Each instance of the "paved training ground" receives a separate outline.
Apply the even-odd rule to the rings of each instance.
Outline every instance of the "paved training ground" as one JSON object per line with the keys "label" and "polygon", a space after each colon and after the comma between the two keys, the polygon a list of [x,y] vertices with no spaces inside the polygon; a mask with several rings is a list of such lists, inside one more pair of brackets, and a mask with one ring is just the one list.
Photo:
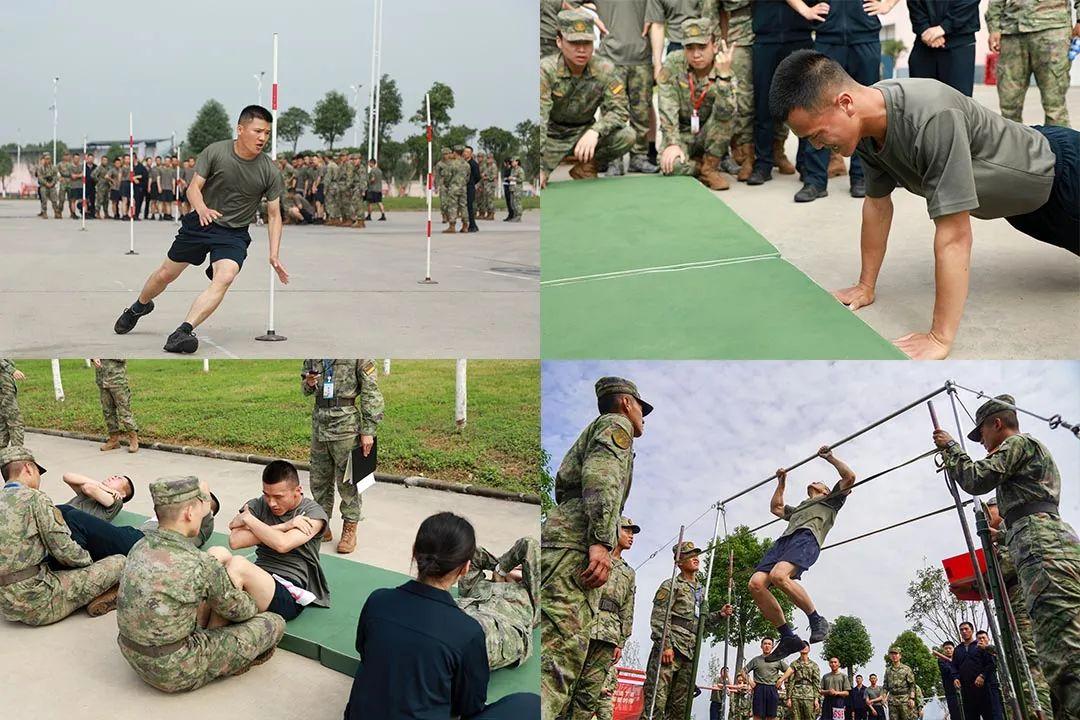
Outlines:
{"label": "paved training ground", "polygon": [[[614,181],[552,183],[546,192],[543,240],[543,357],[596,357],[595,340],[584,355],[576,351],[585,334],[570,326],[581,310],[568,317],[561,312],[587,302],[592,319],[586,330],[604,341],[608,354],[626,348],[628,357],[670,357],[675,350],[688,357],[709,357],[702,348],[723,348],[714,358],[863,357],[834,323],[816,319],[819,313],[834,319],[836,309],[851,313],[827,296],[812,309],[794,304],[800,294],[817,294],[788,284],[794,272],[765,273],[760,268],[778,261],[759,262],[610,281],[563,287],[555,297],[546,280],[626,268],[623,258],[643,261],[637,267],[703,258],[692,255],[707,241],[726,251],[730,232],[741,238],[739,217],[774,246],[783,258],[827,291],[849,286],[858,280],[861,201],[848,196],[848,177],[830,179],[828,197],[803,205],[791,199],[801,186],[795,176],[782,176],[774,170],[773,181],[754,188],[730,179],[733,189],[712,194],[723,201],[707,211],[687,188],[676,203],[666,193],[642,196],[628,208],[629,218],[600,237],[593,226],[572,231],[579,251],[592,253],[584,271],[570,273],[559,256],[572,250],[573,241],[555,234],[561,192]],[[1073,254],[1024,236],[1002,220],[973,221],[974,239],[970,293],[951,359],[1061,359],[1074,357],[1080,336],[1080,261]],[[900,189],[892,194],[895,209],[888,251],[878,282],[876,303],[854,314],[887,340],[929,329],[934,298],[933,229],[923,199]],[[1028,124],[1043,122],[1036,88],[1029,89],[1023,117]],[[998,106],[995,87],[976,85],[974,98],[995,111]],[[1080,91],[1073,87],[1067,98],[1074,128],[1080,123]],[[724,222],[722,233],[700,218],[732,214],[739,216]],[[590,217],[603,211],[581,202],[573,206]],[[617,337],[600,325],[619,317]],[[794,159],[797,142],[792,135],[787,141],[787,157]],[[660,257],[639,255],[638,247],[647,243]],[[611,265],[596,269],[595,254]],[[752,245],[738,253],[757,254]],[[566,167],[559,169],[557,179],[566,177]],[[686,180],[655,178],[680,183]]]}
{"label": "paved training ground", "polygon": [[[143,684],[117,650],[115,613],[93,620],[80,611],[52,626],[33,628],[0,621],[0,664],[6,668],[4,708],[12,717],[69,718],[97,707],[110,707],[109,720],[139,720],[151,716],[167,720],[195,717],[233,717],[237,712],[270,720],[300,716],[318,719],[340,719],[347,699],[351,678],[295,653],[279,649],[269,662],[239,677],[217,681],[193,693],[169,696]],[[506,548],[523,533],[539,537],[538,506],[380,483],[365,493],[364,520],[359,527],[357,551],[347,556],[337,556],[331,544],[323,545],[326,554],[371,565],[367,572],[377,576],[377,568],[394,573],[410,573],[409,553],[417,526],[427,515],[449,509],[468,518],[477,529],[478,539],[490,548]],[[161,475],[190,473],[207,480],[223,506],[216,520],[217,531],[224,531],[236,508],[259,493],[261,466],[143,449],[132,455],[123,450],[101,453],[95,443],[30,433],[25,441],[48,471],[41,487],[58,503],[71,497],[60,477],[66,470],[100,478],[116,473],[127,474],[137,482],[136,495],[126,509],[147,516],[153,511],[147,484]],[[341,591],[330,577],[333,606],[354,606],[357,614],[362,602]],[[355,632],[354,624],[337,642],[351,649]],[[318,610],[312,608],[297,619],[310,622]],[[331,524],[336,536],[341,531],[336,512]],[[307,493],[307,473],[300,474]]]}
{"label": "paved training ground", "polygon": [[[219,308],[197,331],[201,343],[197,356],[257,358],[355,354],[362,347],[369,354],[403,357],[467,357],[535,358],[539,351],[539,211],[529,211],[521,223],[480,222],[480,233],[443,235],[436,216],[432,242],[432,278],[440,284],[421,285],[425,272],[425,212],[389,213],[387,223],[373,221],[363,230],[318,226],[285,226],[280,257],[291,276],[290,285],[275,288],[275,330],[289,341],[270,344],[253,340],[267,330],[269,273],[266,227],[251,226],[250,257]],[[127,336],[116,336],[111,328],[124,307],[133,303],[147,276],[162,262],[175,234],[175,223],[145,220],[135,224],[137,256],[125,255],[129,247],[128,223],[108,220],[88,221],[85,233],[77,220],[37,219],[37,201],[0,203],[0,246],[5,260],[0,266],[0,347],[15,357],[113,356],[160,357],[166,336],[182,322],[194,298],[208,285],[203,266],[189,268],[155,301],[156,309]]]}

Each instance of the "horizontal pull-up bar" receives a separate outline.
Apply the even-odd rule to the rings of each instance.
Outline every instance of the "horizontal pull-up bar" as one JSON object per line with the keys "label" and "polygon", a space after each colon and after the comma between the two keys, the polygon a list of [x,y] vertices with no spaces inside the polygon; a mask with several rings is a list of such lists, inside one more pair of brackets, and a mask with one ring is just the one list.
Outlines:
{"label": "horizontal pull-up bar", "polygon": [[1060,414],[1056,414],[1049,417],[1045,417],[1002,400],[995,398],[984,393],[958,384],[951,380],[946,382],[946,388],[955,388],[967,391],[982,399],[993,400],[1012,409],[1048,423],[1052,430],[1060,426],[1065,428],[1080,438],[1080,424],[1072,424],[1063,420]]}
{"label": "horizontal pull-up bar", "polygon": [[[828,446],[830,451],[869,431],[944,392],[948,389],[947,384],[922,397],[908,404],[896,411],[868,425]],[[749,487],[730,497],[719,502],[722,506],[776,479],[777,475],[775,473],[767,478]],[[785,472],[789,472],[819,457],[818,452],[785,469]]]}
{"label": "horizontal pull-up bar", "polygon": [[[911,518],[865,533],[833,543],[823,546],[822,550],[833,548],[841,545],[868,537],[875,534],[889,530],[936,515],[944,513],[955,509],[955,503],[940,509]],[[967,500],[962,503],[962,507],[972,504],[973,500]]]}

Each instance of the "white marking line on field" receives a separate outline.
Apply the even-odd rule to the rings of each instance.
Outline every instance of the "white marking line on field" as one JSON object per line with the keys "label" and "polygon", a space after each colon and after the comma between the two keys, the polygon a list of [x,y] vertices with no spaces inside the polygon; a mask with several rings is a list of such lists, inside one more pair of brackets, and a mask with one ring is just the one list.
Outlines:
{"label": "white marking line on field", "polygon": [[479,270],[478,272],[516,279],[532,282],[534,282],[538,279],[534,276],[529,276],[512,273],[489,270]]}
{"label": "white marking line on field", "polygon": [[558,286],[596,280],[615,279],[640,275],[674,272],[697,269],[704,269],[780,258],[779,252],[759,255],[729,259],[711,260],[635,269],[581,276],[541,281],[541,286]]}
{"label": "white marking line on field", "polygon": [[228,357],[232,359],[240,359],[240,357],[223,347],[214,342],[213,340],[205,336],[200,337],[202,340],[218,350]]}
{"label": "white marking line on field", "polygon": [[132,292],[134,291],[130,288],[126,287],[122,282],[118,280],[116,280],[112,281],[118,285],[120,285],[123,289],[124,287],[125,292]]}

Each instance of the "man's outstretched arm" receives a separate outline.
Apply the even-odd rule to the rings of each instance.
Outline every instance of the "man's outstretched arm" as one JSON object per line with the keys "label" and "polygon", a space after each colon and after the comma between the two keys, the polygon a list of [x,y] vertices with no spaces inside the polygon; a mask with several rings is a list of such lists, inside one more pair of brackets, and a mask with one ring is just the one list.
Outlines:
{"label": "man's outstretched arm", "polygon": [[893,216],[893,205],[890,194],[883,197],[866,197],[863,204],[860,241],[861,249],[861,269],[858,284],[833,292],[834,296],[853,311],[874,303],[876,283],[886,252],[889,233]]}
{"label": "man's outstretched arm", "polygon": [[770,512],[777,517],[783,518],[785,508],[784,497],[784,493],[786,482],[786,472],[783,468],[776,470],[777,484],[776,488],[770,502]]}
{"label": "man's outstretched arm", "polygon": [[856,478],[855,474],[848,465],[834,455],[826,445],[819,451],[819,455],[833,466],[837,471],[840,477],[840,482],[839,486],[841,490],[848,490],[854,483]]}

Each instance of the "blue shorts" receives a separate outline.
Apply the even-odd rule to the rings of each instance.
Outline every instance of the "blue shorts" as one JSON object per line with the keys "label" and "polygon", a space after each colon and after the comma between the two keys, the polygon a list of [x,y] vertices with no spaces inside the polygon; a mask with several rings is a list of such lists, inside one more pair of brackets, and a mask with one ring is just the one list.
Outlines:
{"label": "blue shorts", "polygon": [[754,689],[752,699],[752,713],[754,717],[763,718],[775,718],[777,715],[777,710],[779,702],[779,697],[777,688],[771,684],[758,683]]}
{"label": "blue shorts", "polygon": [[1080,194],[1080,132],[1069,128],[1054,126],[1033,126],[1036,130],[1046,137],[1055,156],[1055,174],[1050,196],[1041,208],[1025,214],[1006,218],[1008,223],[1022,232],[1041,241],[1057,246],[1076,254],[1080,254],[1080,211],[1078,211],[1077,198]]}
{"label": "blue shorts", "polygon": [[275,613],[281,616],[284,620],[288,621],[297,617],[303,611],[304,606],[298,604],[286,587],[275,579],[275,588],[274,595],[266,611]]}
{"label": "blue shorts", "polygon": [[252,242],[247,228],[229,228],[213,223],[205,227],[200,226],[198,214],[193,211],[182,216],[180,228],[167,255],[171,261],[201,265],[209,253],[211,265],[220,259],[232,259],[241,268],[246,257],[248,245]]}
{"label": "blue shorts", "polygon": [[782,561],[788,562],[796,566],[797,571],[791,576],[795,579],[799,579],[805,570],[809,569],[816,561],[820,553],[820,546],[810,529],[802,528],[790,535],[779,538],[770,548],[754,570],[769,573],[776,564]]}

